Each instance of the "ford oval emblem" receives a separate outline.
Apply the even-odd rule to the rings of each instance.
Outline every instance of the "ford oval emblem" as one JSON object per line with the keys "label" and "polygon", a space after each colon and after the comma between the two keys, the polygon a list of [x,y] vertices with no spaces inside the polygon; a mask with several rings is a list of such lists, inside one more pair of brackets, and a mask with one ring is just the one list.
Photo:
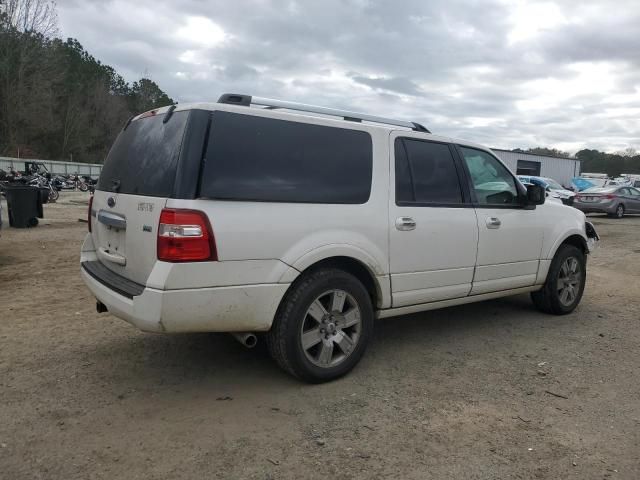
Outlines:
{"label": "ford oval emblem", "polygon": [[107,203],[109,207],[113,208],[115,206],[116,202],[114,197],[110,197],[107,199]]}

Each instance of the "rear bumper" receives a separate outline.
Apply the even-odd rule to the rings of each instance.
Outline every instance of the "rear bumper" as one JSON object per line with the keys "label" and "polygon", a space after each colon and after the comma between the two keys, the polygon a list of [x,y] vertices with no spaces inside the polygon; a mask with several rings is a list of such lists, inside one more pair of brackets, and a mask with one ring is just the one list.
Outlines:
{"label": "rear bumper", "polygon": [[[278,261],[215,262],[196,264],[172,264],[158,261],[144,285],[132,281],[117,274],[99,262],[90,234],[87,234],[81,250],[81,278],[98,301],[105,305],[110,313],[145,331],[173,333],[186,332],[251,332],[266,331],[270,329],[276,310],[292,280],[284,281],[282,273],[291,267]],[[204,281],[213,282],[203,285]]]}
{"label": "rear bumper", "polygon": [[574,201],[573,206],[578,209],[585,213],[604,213],[611,214],[615,213],[615,209],[617,205],[613,203],[599,204],[589,203],[585,203]]}
{"label": "rear bumper", "polygon": [[288,284],[265,284],[177,290],[161,290],[145,287],[140,294],[130,298],[107,286],[104,281],[100,281],[82,265],[80,274],[88,288],[98,300],[106,306],[109,312],[144,331],[169,333],[192,332],[240,332],[269,330],[279,303],[287,288]]}
{"label": "rear bumper", "polygon": [[269,284],[174,290],[161,290],[145,287],[140,295],[129,298],[99,281],[82,266],[81,271],[82,278],[93,295],[106,306],[110,313],[147,332],[179,333],[184,332],[257,332],[269,330],[277,308],[288,286],[287,284]]}

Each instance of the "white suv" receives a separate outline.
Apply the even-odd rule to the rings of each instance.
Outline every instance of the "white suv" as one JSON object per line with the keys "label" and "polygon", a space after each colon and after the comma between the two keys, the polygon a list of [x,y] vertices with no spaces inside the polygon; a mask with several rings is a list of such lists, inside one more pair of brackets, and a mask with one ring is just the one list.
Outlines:
{"label": "white suv", "polygon": [[320,382],[348,373],[362,357],[377,319],[522,293],[531,292],[535,306],[548,313],[565,314],[575,310],[585,286],[586,256],[598,236],[581,211],[554,202],[544,204],[545,194],[540,186],[524,187],[489,149],[472,143],[435,136],[419,124],[242,95],[225,94],[216,103],[181,105],[150,111],[129,120],[110,151],[89,208],[89,231],[81,251],[81,276],[98,301],[98,311],[107,311],[148,332],[231,332],[248,347],[262,331],[271,354],[282,368],[305,381]]}

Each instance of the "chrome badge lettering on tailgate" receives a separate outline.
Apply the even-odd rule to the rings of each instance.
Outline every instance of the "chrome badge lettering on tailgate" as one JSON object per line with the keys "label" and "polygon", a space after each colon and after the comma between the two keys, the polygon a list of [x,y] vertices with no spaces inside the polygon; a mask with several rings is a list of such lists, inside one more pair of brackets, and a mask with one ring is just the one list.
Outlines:
{"label": "chrome badge lettering on tailgate", "polygon": [[138,205],[138,211],[149,212],[153,212],[154,208],[154,204],[153,203],[143,202],[139,202]]}

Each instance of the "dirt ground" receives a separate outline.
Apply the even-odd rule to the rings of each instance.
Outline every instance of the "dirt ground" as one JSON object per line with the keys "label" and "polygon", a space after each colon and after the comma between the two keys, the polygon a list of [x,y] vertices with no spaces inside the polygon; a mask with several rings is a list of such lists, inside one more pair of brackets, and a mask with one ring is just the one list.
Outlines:
{"label": "dirt ground", "polygon": [[262,349],[247,350],[228,335],[195,334],[167,336],[142,333],[108,314],[96,314],[94,300],[80,281],[78,256],[87,225],[77,220],[86,216],[85,195],[65,195],[59,204],[46,206],[44,222],[33,230],[3,229],[0,234],[0,479],[296,479],[305,478],[494,479],[513,478],[640,479],[640,217],[615,220],[596,215],[592,219],[602,237],[601,248],[590,258],[585,296],[577,311],[566,317],[545,316],[534,310],[527,295],[380,321],[365,358],[349,376],[327,385],[303,385],[280,371]]}

